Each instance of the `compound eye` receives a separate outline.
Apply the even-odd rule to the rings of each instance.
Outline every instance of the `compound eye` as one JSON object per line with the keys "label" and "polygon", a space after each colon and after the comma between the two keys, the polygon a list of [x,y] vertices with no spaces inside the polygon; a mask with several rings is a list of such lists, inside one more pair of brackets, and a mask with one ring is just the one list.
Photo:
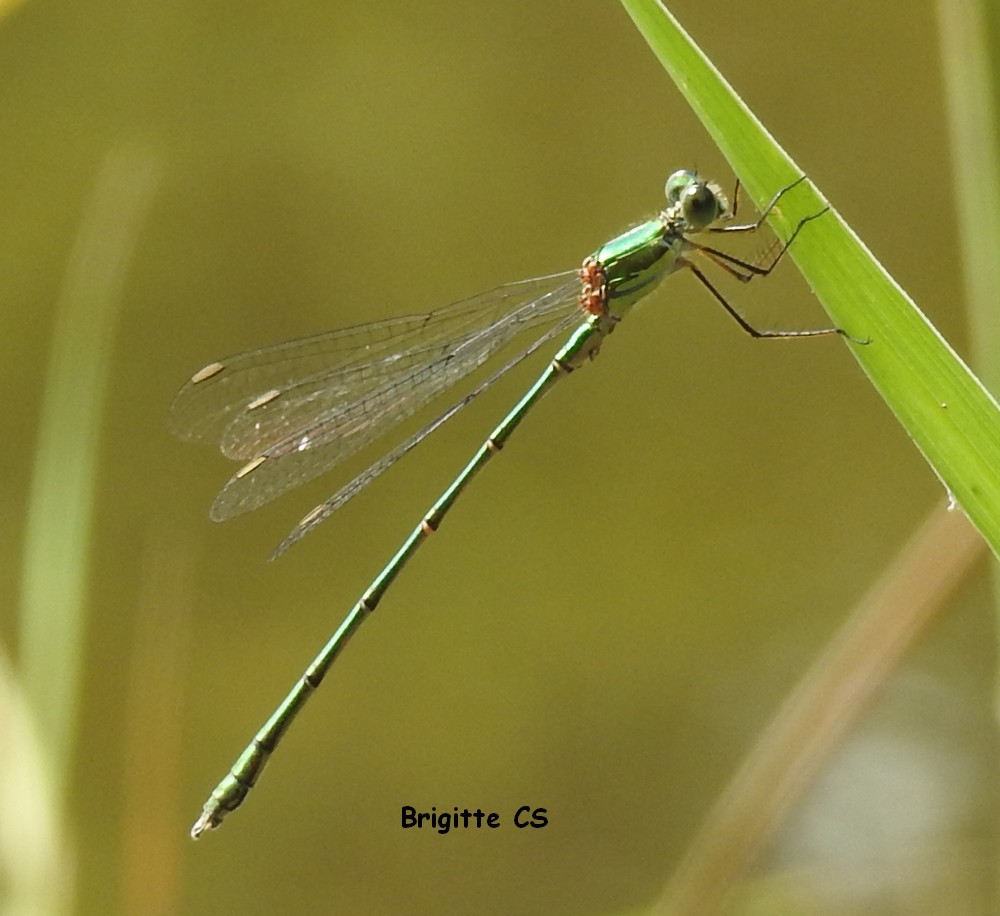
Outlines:
{"label": "compound eye", "polygon": [[665,185],[665,194],[670,204],[674,205],[679,202],[684,192],[698,184],[698,178],[697,173],[687,170],[678,170],[671,174],[668,178]]}
{"label": "compound eye", "polygon": [[689,226],[695,229],[705,228],[715,221],[721,216],[723,208],[718,196],[707,184],[699,182],[684,190],[681,204],[683,217]]}

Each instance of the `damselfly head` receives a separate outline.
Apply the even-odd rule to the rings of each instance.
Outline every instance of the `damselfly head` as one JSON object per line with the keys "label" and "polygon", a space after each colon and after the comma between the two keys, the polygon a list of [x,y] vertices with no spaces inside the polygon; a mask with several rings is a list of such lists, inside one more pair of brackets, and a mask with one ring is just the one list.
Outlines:
{"label": "damselfly head", "polygon": [[689,170],[677,170],[669,176],[665,185],[665,193],[674,216],[679,217],[691,231],[703,229],[730,213],[729,202],[719,186],[713,182],[703,181],[697,172]]}

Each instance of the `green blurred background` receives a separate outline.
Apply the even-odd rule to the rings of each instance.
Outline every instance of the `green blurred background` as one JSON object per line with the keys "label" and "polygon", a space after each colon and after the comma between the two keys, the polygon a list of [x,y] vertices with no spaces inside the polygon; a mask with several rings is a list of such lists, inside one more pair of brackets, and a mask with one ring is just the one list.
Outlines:
{"label": "green blurred background", "polygon": [[[172,439],[167,414],[175,389],[204,362],[254,346],[441,304],[505,281],[570,268],[598,244],[658,209],[667,173],[692,166],[730,186],[733,177],[616,2],[208,4],[191,0],[38,0],[0,19],[0,290],[7,445],[2,452],[2,642],[17,674],[25,534],[47,364],[71,261],[103,186],[138,188],[108,359],[109,387],[98,430],[94,514],[87,531],[81,691],[62,839],[76,912],[638,913],[658,896],[708,810],[779,705],[943,491],[839,342],[764,343],[746,339],[691,276],[676,277],[631,317],[596,361],[545,400],[394,587],[296,726],[245,807],[196,845],[186,835],[209,790],[411,527],[545,362],[524,366],[275,565],[264,559],[294,522],[363,462],[232,523],[211,525],[206,509],[232,469],[219,455]],[[876,913],[991,912],[995,834],[994,650],[986,566],[982,564],[751,869],[735,912]],[[672,9],[760,117],[959,351],[966,350],[935,10],[932,4],[673,0]],[[726,292],[763,326],[823,326],[824,318],[790,263],[766,282]],[[400,829],[399,808],[548,808],[548,828],[439,833]],[[8,820],[0,833],[15,848],[22,828]]]}

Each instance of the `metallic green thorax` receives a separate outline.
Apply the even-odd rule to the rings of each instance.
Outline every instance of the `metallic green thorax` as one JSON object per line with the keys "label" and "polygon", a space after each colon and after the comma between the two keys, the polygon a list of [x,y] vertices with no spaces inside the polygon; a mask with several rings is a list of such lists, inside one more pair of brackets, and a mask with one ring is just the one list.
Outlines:
{"label": "metallic green thorax", "polygon": [[555,362],[568,370],[578,368],[598,353],[604,340],[635,303],[653,291],[665,277],[686,265],[685,253],[697,247],[685,234],[703,230],[721,218],[728,217],[728,202],[717,187],[702,181],[696,173],[682,170],[671,175],[666,186],[668,205],[657,217],[636,226],[601,246],[592,256],[586,259],[580,272],[583,289],[580,303],[590,316],[555,357]]}
{"label": "metallic green thorax", "polygon": [[609,311],[620,319],[640,299],[649,294],[664,278],[678,268],[678,259],[686,242],[679,233],[672,232],[665,214],[631,229],[602,246],[593,256],[602,265],[607,279]]}

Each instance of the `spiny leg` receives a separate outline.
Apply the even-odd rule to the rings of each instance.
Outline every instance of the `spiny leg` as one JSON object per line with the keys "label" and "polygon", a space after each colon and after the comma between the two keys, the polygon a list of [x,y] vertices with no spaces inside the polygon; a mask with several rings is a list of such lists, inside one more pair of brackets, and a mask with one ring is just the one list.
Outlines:
{"label": "spiny leg", "polygon": [[741,184],[740,179],[736,177],[731,198],[732,202],[732,205],[729,216],[732,219],[736,219],[738,214],[740,194]]}
{"label": "spiny leg", "polygon": [[734,308],[696,265],[689,261],[685,263],[730,315],[748,335],[756,339],[777,339],[826,336],[836,334],[841,335],[857,343],[867,343],[867,341],[860,341],[852,337],[840,328],[832,328],[805,330],[761,330],[754,327]]}
{"label": "spiny leg", "polygon": [[[807,176],[803,175],[777,192],[761,212],[757,220],[748,224],[719,226],[711,227],[707,231],[720,233],[731,232],[755,232],[763,225],[782,197],[805,180]],[[732,214],[735,218],[737,205],[737,197],[740,185],[738,178],[734,193]]]}
{"label": "spiny leg", "polygon": [[[740,281],[746,283],[757,276],[767,276],[774,270],[805,224],[825,214],[829,208],[825,208],[819,212],[803,218],[798,223],[788,239],[767,266],[758,265],[735,257],[723,251],[689,240],[693,249],[702,253],[718,266]],[[746,333],[755,339],[813,337],[839,334],[851,340],[856,340],[840,328],[831,328],[807,330],[761,330],[754,327],[734,308],[701,270],[690,260],[686,264]],[[782,194],[803,180],[804,176],[777,194],[768,205],[757,224],[749,227],[736,227],[750,231],[759,227]]]}
{"label": "spiny leg", "polygon": [[[754,276],[767,276],[774,270],[805,224],[824,215],[830,208],[825,206],[821,211],[801,219],[786,242],[783,243],[770,264],[765,267],[743,260],[718,249],[695,242],[691,240],[692,247],[708,256],[712,261],[742,282],[748,282]],[[752,229],[757,227],[733,227],[739,229]]]}

